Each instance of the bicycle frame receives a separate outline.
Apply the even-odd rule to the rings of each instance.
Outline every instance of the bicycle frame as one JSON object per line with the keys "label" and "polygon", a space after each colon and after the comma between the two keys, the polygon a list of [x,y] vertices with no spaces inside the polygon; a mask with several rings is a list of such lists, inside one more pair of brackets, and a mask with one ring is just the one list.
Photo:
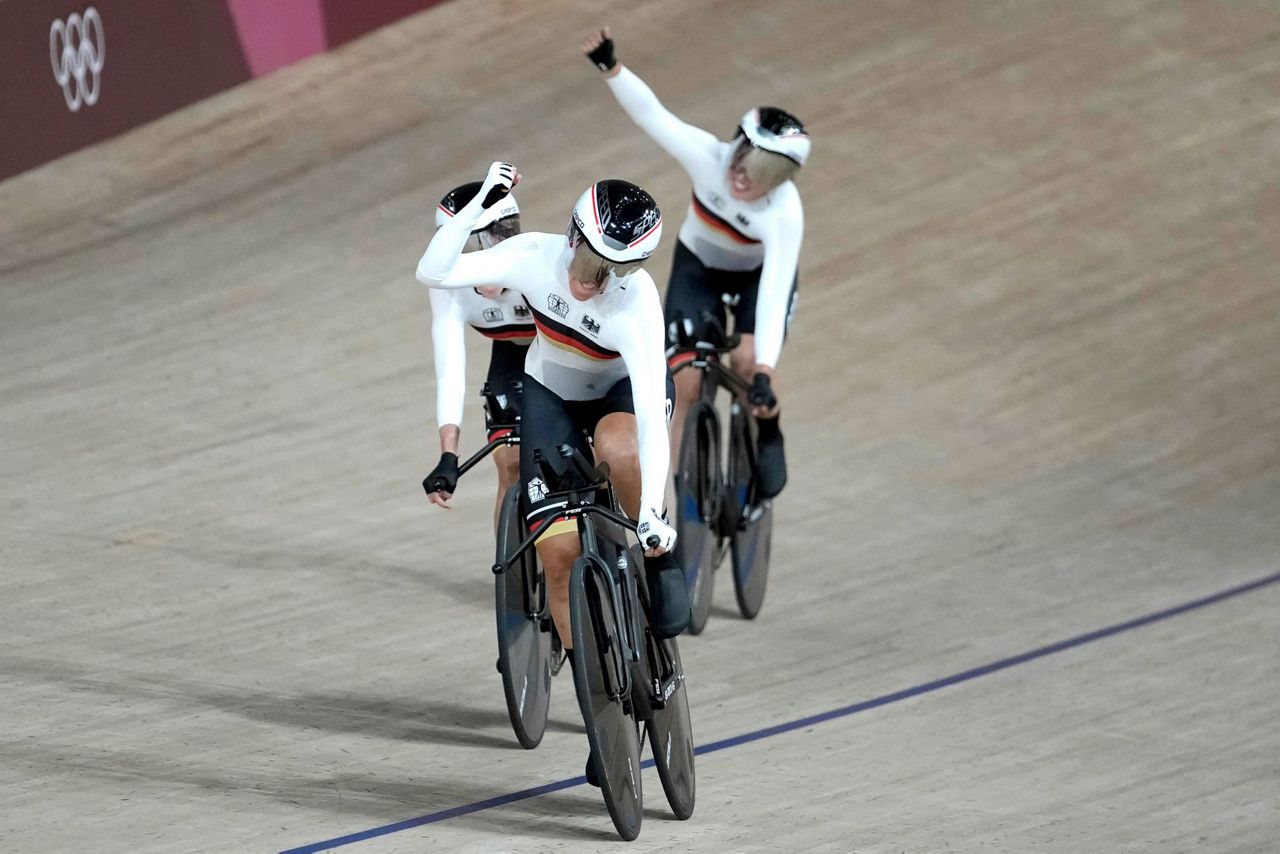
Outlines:
{"label": "bicycle frame", "polygon": [[[520,417],[514,406],[504,406],[496,395],[492,394],[489,386],[486,382],[480,392],[485,401],[486,434],[498,434],[484,446],[459,465],[458,476],[459,478],[500,446],[520,445],[519,427]],[[495,414],[504,417],[501,421],[496,419]]]}
{"label": "bicycle frame", "polygon": [[[530,549],[550,526],[560,519],[577,519],[582,555],[608,592],[610,608],[617,618],[620,648],[614,648],[610,638],[600,636],[600,626],[595,626],[598,648],[620,655],[619,665],[639,663],[643,645],[638,630],[637,609],[639,605],[629,585],[636,575],[627,571],[632,562],[627,553],[627,544],[601,536],[596,527],[596,516],[634,533],[638,524],[599,501],[602,487],[607,487],[608,504],[612,505],[612,487],[608,483],[608,467],[606,463],[592,469],[580,452],[565,444],[558,449],[563,458],[569,461],[570,474],[577,474],[578,485],[552,493],[564,497],[565,505],[559,512],[542,520],[506,560],[495,562],[492,569],[495,575],[505,573],[526,552]],[[673,663],[669,661],[651,662],[655,678],[652,687],[653,699],[662,704],[674,693],[676,686]],[[610,699],[621,700],[631,693],[631,668],[627,666],[607,667],[602,660],[601,669],[607,680]],[[553,470],[539,454],[537,458],[548,483],[563,482],[566,475]],[[616,547],[617,561],[607,560],[606,542]]]}
{"label": "bicycle frame", "polygon": [[[723,357],[735,347],[737,335],[732,340],[722,343],[699,341],[691,347],[678,348],[671,353],[670,360],[681,360],[672,370],[673,375],[688,369],[698,370],[701,374],[698,398],[699,403],[705,402],[711,406],[713,422],[718,433],[721,429],[721,417],[714,404],[718,391],[723,389],[729,392],[732,403],[738,407],[749,425],[755,422],[750,407],[745,401],[751,385],[725,363]],[[754,465],[754,448],[750,447],[746,450]],[[684,425],[679,425],[678,429],[683,430]]]}
{"label": "bicycle frame", "polygon": [[726,367],[722,359],[732,348],[718,346],[700,341],[694,348],[684,348],[674,351],[673,359],[687,353],[692,356],[686,361],[682,361],[672,369],[673,376],[690,368],[698,370],[703,374],[699,394],[699,398],[713,400],[717,390],[722,388],[737,396],[745,396],[751,386],[730,367]]}

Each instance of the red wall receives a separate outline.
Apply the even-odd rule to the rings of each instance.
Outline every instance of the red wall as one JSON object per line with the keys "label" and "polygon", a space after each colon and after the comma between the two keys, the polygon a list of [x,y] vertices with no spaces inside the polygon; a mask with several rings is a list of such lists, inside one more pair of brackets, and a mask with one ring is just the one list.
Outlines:
{"label": "red wall", "polygon": [[[0,180],[121,132],[315,52],[336,46],[441,0],[119,0],[0,0]],[[64,35],[74,16],[80,21],[97,19]]]}

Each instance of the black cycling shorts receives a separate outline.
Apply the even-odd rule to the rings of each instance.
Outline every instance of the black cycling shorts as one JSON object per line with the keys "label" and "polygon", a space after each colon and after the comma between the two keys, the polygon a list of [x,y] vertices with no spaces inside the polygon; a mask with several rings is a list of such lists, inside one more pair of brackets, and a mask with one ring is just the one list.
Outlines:
{"label": "black cycling shorts", "polygon": [[[635,414],[630,378],[624,378],[615,383],[601,398],[582,401],[566,401],[526,374],[523,389],[520,454],[520,470],[526,519],[530,530],[560,506],[557,499],[547,497],[548,488],[534,459],[534,451],[539,451],[559,471],[567,465],[559,455],[557,447],[565,443],[576,448],[594,463],[589,437],[593,435],[598,422],[607,415],[618,412]],[[666,379],[667,392],[666,409],[668,421],[672,412],[675,390],[669,372]],[[543,536],[560,532],[554,524]]]}
{"label": "black cycling shorts", "polygon": [[[697,323],[701,321],[703,312],[711,313],[727,331],[727,296],[733,312],[736,332],[743,334],[754,334],[756,319],[756,303],[762,267],[744,271],[730,271],[706,267],[681,241],[677,240],[673,255],[672,267],[665,298],[664,315],[668,329],[667,347],[675,346],[678,342],[672,339],[671,324],[678,317],[688,318]],[[796,306],[798,275],[793,280],[787,308],[786,322],[788,329]]]}
{"label": "black cycling shorts", "polygon": [[[530,345],[507,340],[492,340],[491,356],[486,377],[489,395],[497,400],[486,403],[488,417],[491,422],[488,431],[488,441],[510,432],[510,428],[503,425],[514,420],[514,414],[521,412],[518,389],[524,377],[524,360]],[[494,427],[493,420],[501,423]]]}

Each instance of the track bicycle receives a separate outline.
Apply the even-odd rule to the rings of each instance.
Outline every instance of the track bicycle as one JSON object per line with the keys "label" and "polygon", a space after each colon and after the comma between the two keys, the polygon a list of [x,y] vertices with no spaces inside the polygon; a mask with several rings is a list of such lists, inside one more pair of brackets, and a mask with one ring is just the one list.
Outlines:
{"label": "track bicycle", "polygon": [[622,513],[609,480],[608,464],[592,467],[581,452],[569,445],[559,445],[560,468],[539,454],[534,457],[554,498],[565,503],[557,515],[543,520],[506,560],[495,564],[494,571],[500,575],[519,562],[545,530],[559,518],[577,519],[582,554],[573,565],[569,584],[571,623],[575,655],[574,682],[603,797],[617,833],[628,841],[639,835],[642,817],[641,748],[647,735],[664,792],[677,819],[691,817],[695,800],[694,750],[683,671],[676,640],[658,638],[650,628],[650,605],[647,584],[639,582],[643,561],[641,545],[628,542],[636,524]]}
{"label": "track bicycle", "polygon": [[[734,593],[740,613],[747,619],[754,619],[762,607],[768,579],[772,529],[772,500],[759,498],[756,486],[756,423],[745,400],[750,386],[728,365],[728,355],[740,341],[740,335],[727,333],[717,318],[705,312],[696,334],[686,335],[667,354],[673,375],[688,369],[700,372],[698,396],[686,415],[675,476],[677,560],[685,572],[691,606],[690,634],[699,634],[704,629],[711,610],[714,575],[727,550],[732,556]],[[722,389],[730,394],[727,440],[722,432],[716,397]]]}

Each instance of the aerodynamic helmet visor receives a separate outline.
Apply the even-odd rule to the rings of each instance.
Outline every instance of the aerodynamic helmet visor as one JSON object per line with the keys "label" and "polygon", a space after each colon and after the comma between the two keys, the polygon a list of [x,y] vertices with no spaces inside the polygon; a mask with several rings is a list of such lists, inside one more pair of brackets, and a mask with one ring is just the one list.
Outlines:
{"label": "aerodynamic helmet visor", "polygon": [[519,214],[505,217],[491,223],[483,228],[471,232],[463,246],[463,253],[488,249],[517,234],[521,231]]}
{"label": "aerodynamic helmet visor", "polygon": [[576,224],[571,222],[568,235],[569,246],[572,251],[568,272],[573,279],[586,284],[593,284],[602,291],[608,282],[610,273],[620,279],[643,267],[644,259],[628,262],[615,262],[603,257],[595,251]]}
{"label": "aerodynamic helmet visor", "polygon": [[743,136],[734,152],[731,162],[731,170],[741,170],[755,186],[767,191],[774,189],[793,177],[800,168],[799,164],[784,155],[766,150],[755,145],[748,139]]}

